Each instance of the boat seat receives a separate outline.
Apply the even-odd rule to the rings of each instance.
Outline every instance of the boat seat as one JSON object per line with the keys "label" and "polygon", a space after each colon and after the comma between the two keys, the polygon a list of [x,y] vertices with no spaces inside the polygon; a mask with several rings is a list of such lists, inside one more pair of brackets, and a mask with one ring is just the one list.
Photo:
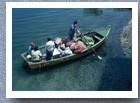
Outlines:
{"label": "boat seat", "polygon": [[81,39],[81,37],[77,37],[77,40]]}
{"label": "boat seat", "polygon": [[94,38],[95,38],[99,40],[101,40],[101,38],[95,35]]}

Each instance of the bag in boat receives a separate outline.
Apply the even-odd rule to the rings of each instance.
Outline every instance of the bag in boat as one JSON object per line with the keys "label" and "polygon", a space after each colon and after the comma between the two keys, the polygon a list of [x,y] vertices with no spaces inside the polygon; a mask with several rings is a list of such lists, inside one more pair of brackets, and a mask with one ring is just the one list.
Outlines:
{"label": "bag in boat", "polygon": [[60,44],[62,39],[58,37],[54,39],[54,41],[58,46]]}
{"label": "bag in boat", "polygon": [[65,49],[63,54],[61,55],[64,56],[71,55],[72,53],[72,52],[69,47],[65,47],[67,48]]}
{"label": "bag in boat", "polygon": [[74,41],[73,39],[72,41],[71,41],[67,43],[66,42],[66,46],[71,46]]}
{"label": "bag in boat", "polygon": [[74,48],[75,48],[74,53],[80,53],[83,49],[81,46],[77,45],[75,45]]}
{"label": "bag in boat", "polygon": [[61,53],[59,52],[57,48],[55,48],[53,54],[54,59],[57,58],[59,58]]}
{"label": "bag in boat", "polygon": [[75,53],[76,53],[76,54],[81,52],[83,49],[80,45],[73,45],[75,46],[71,46],[71,50]]}
{"label": "bag in boat", "polygon": [[58,47],[58,51],[63,55],[61,56],[64,56],[72,54],[72,52],[69,47],[66,47],[64,51],[61,47]]}
{"label": "bag in boat", "polygon": [[76,44],[77,45],[81,46],[84,50],[86,48],[86,46],[83,42],[79,40]]}
{"label": "bag in boat", "polygon": [[26,59],[27,57],[27,59],[31,59],[31,55],[27,55]]}
{"label": "bag in boat", "polygon": [[[94,41],[91,37],[85,36],[82,38],[82,40],[84,43],[84,44],[88,46],[88,45],[93,45],[94,43]],[[85,38],[86,38],[86,39],[85,40]],[[89,44],[88,43],[89,41]]]}

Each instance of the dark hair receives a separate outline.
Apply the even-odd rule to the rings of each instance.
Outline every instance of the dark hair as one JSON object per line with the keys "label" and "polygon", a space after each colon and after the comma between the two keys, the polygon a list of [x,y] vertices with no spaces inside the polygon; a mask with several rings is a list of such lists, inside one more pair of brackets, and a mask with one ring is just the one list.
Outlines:
{"label": "dark hair", "polygon": [[51,38],[47,38],[48,41],[53,40]]}
{"label": "dark hair", "polygon": [[78,23],[77,21],[74,21],[74,25]]}
{"label": "dark hair", "polygon": [[37,45],[36,47],[35,45],[34,49],[35,51],[39,50]]}

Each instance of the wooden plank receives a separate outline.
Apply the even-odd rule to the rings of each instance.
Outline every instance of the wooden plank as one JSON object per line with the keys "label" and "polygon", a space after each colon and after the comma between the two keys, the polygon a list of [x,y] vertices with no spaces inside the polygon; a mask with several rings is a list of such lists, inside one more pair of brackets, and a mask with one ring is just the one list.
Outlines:
{"label": "wooden plank", "polygon": [[95,35],[94,37],[99,40],[101,40],[101,38]]}

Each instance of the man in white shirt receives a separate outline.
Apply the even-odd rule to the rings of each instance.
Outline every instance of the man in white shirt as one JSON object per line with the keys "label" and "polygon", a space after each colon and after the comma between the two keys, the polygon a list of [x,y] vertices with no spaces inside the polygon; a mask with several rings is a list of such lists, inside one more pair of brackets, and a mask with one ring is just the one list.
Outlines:
{"label": "man in white shirt", "polygon": [[52,60],[53,58],[53,52],[55,48],[55,44],[54,43],[51,39],[52,38],[47,38],[48,42],[47,42],[45,47],[46,53],[46,57],[47,55],[46,60]]}

